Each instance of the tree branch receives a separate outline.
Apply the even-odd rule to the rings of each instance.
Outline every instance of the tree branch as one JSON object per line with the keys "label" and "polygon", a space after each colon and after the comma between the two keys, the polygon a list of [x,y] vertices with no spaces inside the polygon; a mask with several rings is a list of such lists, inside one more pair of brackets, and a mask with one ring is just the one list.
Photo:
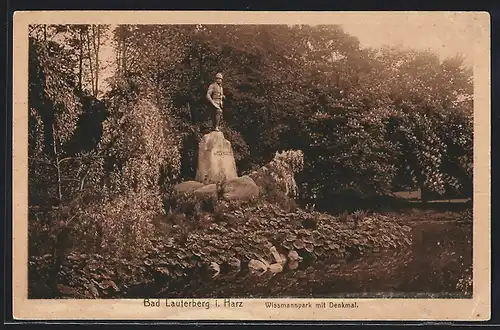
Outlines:
{"label": "tree branch", "polygon": [[59,156],[57,149],[57,140],[55,126],[53,123],[52,128],[53,146],[54,154],[56,158],[56,164],[55,166],[57,171],[58,189],[59,201],[62,201],[62,192],[61,175],[59,159],[58,160]]}
{"label": "tree branch", "polygon": [[75,181],[80,182],[81,180],[76,178],[62,177],[61,176],[61,181]]}
{"label": "tree branch", "polygon": [[65,223],[64,221],[64,226],[68,226],[71,221],[79,214],[77,213],[74,214],[74,215],[69,218]]}
{"label": "tree branch", "polygon": [[94,91],[94,76],[92,60],[92,53],[90,41],[90,35],[88,30],[86,31],[87,39],[88,58],[89,62],[90,73],[91,87],[93,93]]}
{"label": "tree branch", "polygon": [[54,163],[48,160],[46,160],[34,157],[29,157],[29,160],[40,163],[51,165],[55,167],[58,167]]}
{"label": "tree branch", "polygon": [[55,206],[39,205],[29,205],[28,208],[31,209],[29,210],[38,211],[57,210],[61,208],[59,206]]}
{"label": "tree branch", "polygon": [[85,174],[81,180],[80,187],[80,191],[83,191],[85,180],[87,177],[90,171],[91,170],[87,170],[86,174]]}
{"label": "tree branch", "polygon": [[106,157],[104,156],[85,156],[81,157],[66,157],[60,160],[59,159],[59,164],[63,162],[64,161],[73,160],[77,160],[81,161],[87,159],[103,159]]}

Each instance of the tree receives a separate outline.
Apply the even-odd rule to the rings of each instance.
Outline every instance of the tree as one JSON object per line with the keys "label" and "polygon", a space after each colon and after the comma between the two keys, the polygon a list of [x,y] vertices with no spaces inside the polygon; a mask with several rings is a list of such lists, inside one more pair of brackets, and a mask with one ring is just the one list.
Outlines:
{"label": "tree", "polygon": [[[82,111],[80,102],[74,93],[75,83],[73,68],[75,63],[67,51],[58,43],[52,40],[57,34],[57,29],[50,26],[34,27],[30,43],[29,70],[30,74],[29,99],[29,104],[32,126],[31,152],[30,156],[33,187],[32,192],[36,192],[37,180],[50,180],[40,186],[48,189],[48,196],[60,203],[70,198],[65,191],[68,185],[65,181],[63,170],[64,163],[69,160],[66,145],[73,135],[76,128],[78,119]],[[48,165],[46,176],[39,172],[37,165],[44,165]],[[44,32],[37,35],[35,30],[40,30]],[[50,181],[56,183],[51,185]]]}

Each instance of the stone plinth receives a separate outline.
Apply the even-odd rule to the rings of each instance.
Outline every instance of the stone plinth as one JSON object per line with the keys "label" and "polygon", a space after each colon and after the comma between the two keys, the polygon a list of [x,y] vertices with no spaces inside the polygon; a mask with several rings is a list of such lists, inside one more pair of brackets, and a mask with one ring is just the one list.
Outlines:
{"label": "stone plinth", "polygon": [[203,137],[199,144],[197,173],[195,180],[206,184],[215,183],[223,181],[228,181],[237,178],[237,173],[235,161],[232,148],[230,142],[224,138],[223,133],[214,131],[203,136]]}

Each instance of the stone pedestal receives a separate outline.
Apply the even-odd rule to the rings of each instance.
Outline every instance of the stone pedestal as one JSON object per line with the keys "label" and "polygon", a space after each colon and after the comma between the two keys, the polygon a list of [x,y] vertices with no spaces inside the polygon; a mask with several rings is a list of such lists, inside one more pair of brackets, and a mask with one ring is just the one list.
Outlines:
{"label": "stone pedestal", "polygon": [[207,184],[215,183],[223,181],[228,181],[237,178],[237,173],[235,161],[232,148],[230,142],[224,138],[223,132],[214,131],[203,136],[203,137],[199,144],[197,173],[195,180],[202,183]]}

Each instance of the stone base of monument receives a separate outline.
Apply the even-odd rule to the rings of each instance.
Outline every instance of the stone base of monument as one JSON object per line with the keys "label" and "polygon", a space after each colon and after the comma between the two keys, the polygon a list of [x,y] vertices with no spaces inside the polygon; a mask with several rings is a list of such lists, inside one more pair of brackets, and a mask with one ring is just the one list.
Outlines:
{"label": "stone base of monument", "polygon": [[180,183],[174,187],[174,191],[188,195],[192,194],[197,197],[203,199],[217,197],[217,183],[222,184],[222,197],[226,200],[247,200],[258,197],[260,190],[251,177],[247,176],[238,177],[232,148],[230,142],[225,139],[222,132],[212,132],[203,136],[199,144],[198,163],[195,181],[188,181]]}
{"label": "stone base of monument", "polygon": [[[238,177],[226,182],[222,186],[222,198],[228,201],[235,200],[246,201],[258,197],[260,193],[260,189],[249,176],[241,176],[243,177]],[[208,199],[217,197],[217,184],[212,184],[204,185],[201,183],[193,181],[185,181],[173,187],[175,192],[187,195],[192,195],[201,199]]]}
{"label": "stone base of monument", "polygon": [[202,183],[207,184],[228,181],[238,177],[232,148],[230,142],[226,140],[222,132],[218,132],[214,131],[203,136],[199,144],[198,159],[198,165],[195,180]]}

